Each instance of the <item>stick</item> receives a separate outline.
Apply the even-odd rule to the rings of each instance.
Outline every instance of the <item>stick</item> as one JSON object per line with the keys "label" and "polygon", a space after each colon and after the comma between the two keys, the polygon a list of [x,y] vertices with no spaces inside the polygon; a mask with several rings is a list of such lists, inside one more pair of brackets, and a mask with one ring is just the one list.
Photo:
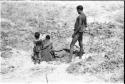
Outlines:
{"label": "stick", "polygon": [[48,80],[47,73],[46,74],[46,80],[47,84],[48,84]]}

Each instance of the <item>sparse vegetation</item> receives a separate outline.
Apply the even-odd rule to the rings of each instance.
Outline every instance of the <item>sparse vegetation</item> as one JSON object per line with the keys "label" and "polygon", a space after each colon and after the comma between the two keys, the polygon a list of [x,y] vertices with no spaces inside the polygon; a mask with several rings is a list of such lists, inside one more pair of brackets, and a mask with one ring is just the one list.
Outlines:
{"label": "sparse vegetation", "polygon": [[[123,73],[124,73],[123,67],[124,69],[124,30],[124,5],[122,1],[120,2],[109,2],[111,3],[103,2],[82,2],[84,3],[78,2],[66,2],[64,3],[60,1],[61,2],[49,2],[33,3],[20,2],[22,3],[14,2],[2,2],[1,5],[1,41],[0,39],[1,45],[0,50],[1,56],[0,60],[2,60],[1,65],[1,73],[4,79],[4,75],[6,78],[6,74],[16,72],[18,73],[22,71],[24,74],[27,69],[30,73],[29,76],[33,70],[33,74],[36,73],[38,74],[47,70],[51,72],[57,69],[52,67],[43,69],[44,68],[39,68],[44,66],[37,66],[39,67],[34,66],[32,62],[30,57],[31,57],[33,45],[32,42],[34,38],[33,37],[35,31],[38,31],[42,33],[50,34],[52,38],[54,45],[54,49],[59,50],[65,48],[69,48],[71,40],[71,36],[73,32],[73,28],[76,16],[77,16],[76,7],[76,6],[80,4],[84,5],[86,14],[88,19],[88,26],[86,32],[83,37],[83,42],[84,46],[85,54],[83,57],[88,54],[89,54],[89,56],[81,61],[70,64],[70,66],[65,68],[67,73],[81,75],[91,74],[97,77],[98,79],[103,78],[103,81],[116,82],[123,82],[124,77]],[[65,52],[57,53],[60,57],[63,56],[65,57],[61,58],[56,59],[56,64],[60,63],[59,66],[67,61],[69,53]],[[28,67],[26,66],[28,63]],[[101,54],[104,53],[103,55]]]}

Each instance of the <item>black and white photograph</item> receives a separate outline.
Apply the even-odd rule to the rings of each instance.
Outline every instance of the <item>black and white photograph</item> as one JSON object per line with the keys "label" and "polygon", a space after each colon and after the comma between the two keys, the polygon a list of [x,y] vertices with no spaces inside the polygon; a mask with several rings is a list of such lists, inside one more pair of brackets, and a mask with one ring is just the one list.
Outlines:
{"label": "black and white photograph", "polygon": [[0,37],[1,35],[0,42],[0,63],[1,61],[0,70],[0,84],[124,84],[124,1],[100,1],[89,1],[85,0],[81,1],[56,1],[52,0],[48,1],[36,0],[4,0],[0,2]]}

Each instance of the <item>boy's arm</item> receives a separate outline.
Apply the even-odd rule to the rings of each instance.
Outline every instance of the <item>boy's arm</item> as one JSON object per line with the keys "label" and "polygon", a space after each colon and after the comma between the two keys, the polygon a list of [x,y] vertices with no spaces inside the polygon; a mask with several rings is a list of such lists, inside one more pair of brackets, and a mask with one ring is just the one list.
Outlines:
{"label": "boy's arm", "polygon": [[48,45],[52,45],[50,44],[53,42],[44,40],[44,48],[50,46]]}
{"label": "boy's arm", "polygon": [[86,28],[87,26],[87,19],[85,15],[85,21],[84,22]]}
{"label": "boy's arm", "polygon": [[44,45],[44,49],[45,48],[53,49],[52,43],[47,43],[49,44]]}

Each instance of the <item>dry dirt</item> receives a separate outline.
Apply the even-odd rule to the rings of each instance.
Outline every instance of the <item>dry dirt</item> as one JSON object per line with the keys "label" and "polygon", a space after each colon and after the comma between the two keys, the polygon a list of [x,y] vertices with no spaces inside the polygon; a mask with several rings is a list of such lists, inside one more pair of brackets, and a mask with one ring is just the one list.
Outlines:
{"label": "dry dirt", "polygon": [[[124,77],[124,30],[124,3],[121,1],[117,2],[113,1],[94,2],[90,1],[80,2],[65,2],[59,1],[61,2],[40,2],[42,3],[34,2],[35,3],[25,2],[20,3],[14,2],[5,2],[1,3],[1,38],[0,40],[1,44],[0,49],[1,58],[0,56],[1,65],[0,70],[1,68],[0,74],[1,78],[0,83],[10,83],[33,84],[40,83],[45,84],[72,83],[82,84],[85,83],[96,83],[94,84],[101,83],[113,84],[116,83],[123,83]],[[64,49],[68,49],[71,41],[71,36],[73,32],[73,26],[77,15],[75,7],[80,4],[84,5],[85,11],[88,18],[88,23],[87,32],[83,36],[84,40],[83,41],[85,53],[80,61],[76,55],[72,63],[67,63],[68,57],[69,55],[68,51],[62,51],[55,54],[63,58],[56,58],[55,61],[48,62],[43,62],[39,64],[34,65],[31,59],[33,45],[32,40],[33,42],[33,35],[35,31],[39,31],[42,33],[50,34],[52,38],[55,51],[56,50]],[[75,47],[75,50],[79,50],[79,47]],[[75,44],[78,46],[78,43]]]}

